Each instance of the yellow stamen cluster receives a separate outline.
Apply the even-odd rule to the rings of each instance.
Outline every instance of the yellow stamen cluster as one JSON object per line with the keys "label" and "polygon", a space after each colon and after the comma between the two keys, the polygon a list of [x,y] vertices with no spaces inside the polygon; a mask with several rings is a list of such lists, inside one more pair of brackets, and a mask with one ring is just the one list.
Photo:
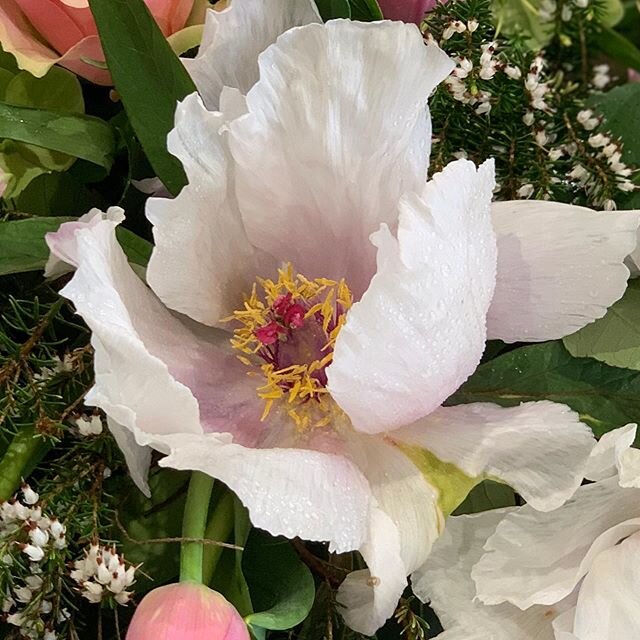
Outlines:
{"label": "yellow stamen cluster", "polygon": [[[238,310],[228,319],[240,324],[231,340],[232,346],[243,354],[237,357],[244,363],[255,368],[249,375],[257,375],[259,370],[266,380],[257,389],[257,395],[266,402],[261,420],[266,419],[276,401],[286,399],[288,413],[301,430],[311,426],[323,426],[329,422],[333,405],[321,380],[323,371],[332,361],[335,342],[345,320],[345,312],[353,304],[352,295],[344,280],[336,281],[323,278],[309,279],[295,272],[291,264],[287,263],[278,272],[278,280],[258,279],[242,309]],[[258,338],[259,329],[274,323],[274,310],[287,295],[291,305],[300,305],[304,311],[304,325],[298,328],[289,328],[282,326],[275,348],[271,348]],[[325,343],[318,354],[302,347],[294,356],[304,361],[280,368],[277,356],[278,349],[284,349],[295,332],[302,332],[312,330],[320,334]]]}

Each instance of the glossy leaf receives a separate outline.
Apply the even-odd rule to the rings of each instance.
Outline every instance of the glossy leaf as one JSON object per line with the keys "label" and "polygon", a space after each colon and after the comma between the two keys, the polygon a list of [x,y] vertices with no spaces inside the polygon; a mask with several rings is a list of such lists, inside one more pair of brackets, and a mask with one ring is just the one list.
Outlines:
{"label": "glossy leaf", "polygon": [[349,0],[315,0],[320,14],[324,21],[340,18],[351,18],[351,8]]}

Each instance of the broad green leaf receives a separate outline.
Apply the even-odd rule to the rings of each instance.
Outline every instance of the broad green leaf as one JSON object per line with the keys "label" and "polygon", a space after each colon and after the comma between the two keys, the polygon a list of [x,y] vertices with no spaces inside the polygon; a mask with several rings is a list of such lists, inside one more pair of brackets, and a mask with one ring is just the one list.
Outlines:
{"label": "broad green leaf", "polygon": [[564,338],[564,345],[574,357],[591,357],[616,367],[640,370],[640,281],[635,280],[630,282],[627,290],[624,296],[610,308],[604,317],[592,323],[570,336]]}
{"label": "broad green leaf", "polygon": [[114,139],[112,130],[108,124],[99,118],[77,114],[67,114],[27,107],[20,107],[0,102],[0,137],[31,144],[57,151],[97,164],[109,170],[113,161]]}
{"label": "broad green leaf", "polygon": [[[62,223],[74,220],[74,217],[38,217],[29,219],[0,222],[0,275],[40,270],[44,268],[49,256],[49,250],[44,239],[45,234],[57,230]],[[151,254],[151,244],[127,229],[119,228],[116,233],[126,255],[131,262],[145,267]]]}
{"label": "broad green leaf", "polygon": [[568,405],[579,414],[582,420],[591,426],[597,436],[628,423],[640,420],[640,372],[612,367],[589,358],[573,358],[560,341],[523,347],[503,355],[479,367],[474,375],[446,402],[450,405],[478,402],[490,402],[505,406],[515,406],[523,402],[548,400]]}
{"label": "broad green leaf", "polygon": [[522,33],[531,49],[541,49],[550,41],[553,31],[553,24],[541,22],[539,15],[540,0],[493,0],[493,14],[498,33],[503,32],[510,35]]}
{"label": "broad green leaf", "polygon": [[383,15],[378,3],[377,0],[349,0],[350,4],[351,16],[352,20],[365,21],[374,21],[383,19]]}
{"label": "broad green leaf", "polygon": [[244,619],[253,628],[276,630],[284,630],[292,628],[304,620],[311,610],[315,595],[315,587],[313,578],[308,568],[302,562],[287,540],[283,538],[275,538],[264,532],[253,528],[243,555],[243,571],[248,583],[255,612]]}
{"label": "broad green leaf", "polygon": [[351,6],[348,0],[315,0],[319,12],[323,20],[326,21],[339,18],[351,18]]}
{"label": "broad green leaf", "polygon": [[180,161],[167,151],[166,142],[167,135],[173,127],[176,103],[187,95],[194,92],[196,88],[182,63],[173,51],[151,15],[143,0],[90,0],[90,6],[98,28],[107,63],[115,85],[134,129],[156,173],[172,194],[177,194],[187,181]]}
{"label": "broad green leaf", "polygon": [[484,511],[516,505],[515,494],[513,490],[508,486],[492,480],[485,480],[473,488],[462,504],[455,510],[454,515],[477,513]]}
{"label": "broad green leaf", "polygon": [[631,41],[610,27],[605,27],[598,36],[596,43],[597,47],[604,53],[618,62],[633,69],[640,70],[640,49]]}

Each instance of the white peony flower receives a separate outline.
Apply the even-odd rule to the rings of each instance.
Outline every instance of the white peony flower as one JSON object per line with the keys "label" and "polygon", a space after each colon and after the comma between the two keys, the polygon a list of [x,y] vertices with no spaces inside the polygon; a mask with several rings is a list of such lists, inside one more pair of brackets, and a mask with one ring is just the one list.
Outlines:
{"label": "white peony flower", "polygon": [[436,45],[425,46],[416,26],[386,21],[367,24],[341,20],[321,24],[311,0],[235,0],[226,11],[209,13],[200,55],[188,65],[201,94],[188,96],[178,107],[168,149],[183,162],[189,183],[176,199],[150,199],[147,214],[154,226],[155,248],[147,272],[150,289],[132,272],[115,238],[116,220],[96,216],[87,224],[68,223],[47,239],[52,251],[77,271],[63,290],[93,331],[96,382],[86,401],[103,409],[138,484],[145,490],[150,446],[166,454],[162,466],[203,471],[229,485],[247,506],[254,524],[275,534],[329,542],[333,552],[360,550],[369,569],[350,574],[338,594],[349,626],[372,634],[392,613],[409,575],[423,564],[448,515],[473,485],[489,475],[513,485],[538,510],[558,508],[577,489],[594,442],[590,431],[569,408],[545,401],[508,409],[489,404],[440,406],[478,366],[487,338],[536,341],[566,336],[600,316],[624,293],[628,271],[622,259],[634,249],[638,215],[630,211],[606,214],[545,202],[490,204],[494,185],[493,164],[456,161],[425,184],[432,131],[426,99],[454,65]]}
{"label": "white peony flower", "polygon": [[542,514],[528,506],[449,519],[445,533],[435,545],[432,555],[422,569],[413,576],[414,591],[426,601],[430,601],[445,627],[441,639],[454,640],[635,640],[640,636],[640,617],[637,604],[640,597],[640,450],[629,448],[635,438],[636,425],[629,425],[605,435],[594,451],[587,472],[587,478],[598,482],[580,487],[571,501],[556,511]]}

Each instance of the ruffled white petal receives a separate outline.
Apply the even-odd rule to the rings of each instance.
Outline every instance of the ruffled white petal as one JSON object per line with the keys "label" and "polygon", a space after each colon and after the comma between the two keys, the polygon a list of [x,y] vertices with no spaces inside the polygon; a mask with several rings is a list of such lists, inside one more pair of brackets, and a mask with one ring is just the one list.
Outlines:
{"label": "ruffled white petal", "polygon": [[[199,470],[221,480],[233,490],[248,509],[253,524],[275,535],[330,542],[332,550],[343,552],[359,548],[366,541],[371,494],[367,481],[354,464],[344,456],[303,449],[253,449],[233,444],[228,436],[180,434],[168,437],[150,438],[150,443],[169,454],[160,464],[176,469]],[[139,441],[144,438],[144,434],[138,434]]]}
{"label": "ruffled white petal", "polygon": [[363,293],[374,271],[375,251],[366,239],[382,222],[395,223],[399,198],[406,191],[420,190],[426,178],[431,134],[430,119],[426,103],[429,94],[450,71],[454,63],[435,45],[426,47],[416,26],[388,22],[366,23],[338,20],[323,25],[313,24],[288,31],[260,56],[260,80],[247,95],[249,114],[231,123],[231,150],[237,164],[237,192],[243,219],[251,242],[280,260],[292,262],[297,271],[309,277],[345,278],[357,297]]}
{"label": "ruffled white petal", "polygon": [[460,159],[438,174],[417,194],[408,195],[401,201],[397,240],[385,225],[371,239],[378,248],[378,270],[362,299],[351,308],[336,343],[333,362],[327,370],[329,391],[359,431],[374,433],[394,429],[413,422],[434,410],[475,370],[485,346],[485,315],[492,296],[495,279],[496,246],[490,219],[490,204],[494,182],[493,163],[488,161],[478,169],[470,162]]}
{"label": "ruffled white petal", "polygon": [[575,614],[574,633],[579,640],[637,640],[640,636],[640,614],[638,606],[640,599],[640,534],[636,534],[617,545],[600,553],[594,561],[580,588]]}
{"label": "ruffled white petal", "polygon": [[555,640],[551,621],[562,607],[553,608],[537,606],[523,611],[512,605],[486,606],[475,600],[476,591],[471,575],[472,566],[482,557],[484,543],[508,511],[497,510],[475,515],[449,518],[443,535],[435,544],[431,555],[425,564],[412,575],[413,592],[424,601],[429,602],[437,614],[445,630],[437,640]]}
{"label": "ruffled white petal", "polygon": [[148,473],[151,461],[151,448],[147,446],[142,446],[137,443],[133,432],[129,429],[117,423],[115,420],[108,416],[107,419],[109,429],[119,447],[123,453],[131,478],[136,485],[147,497],[151,497],[151,493],[148,482]]}
{"label": "ruffled white petal", "polygon": [[555,509],[573,495],[582,482],[589,457],[595,443],[591,430],[579,420],[578,415],[563,405],[545,401],[522,404],[518,407],[504,408],[490,403],[480,403],[441,408],[411,426],[399,429],[390,434],[393,439],[428,449],[443,461],[453,463],[471,477],[486,476],[497,478],[513,487],[536,509],[544,511]]}
{"label": "ruffled white petal", "polygon": [[241,221],[233,191],[232,173],[224,136],[220,131],[227,120],[223,113],[207,111],[196,93],[192,94],[179,104],[176,112],[175,127],[168,137],[168,150],[182,161],[189,183],[175,199],[151,197],[147,204],[147,216],[152,223],[155,245],[148,267],[147,278],[151,287],[167,306],[207,325],[216,326],[242,304],[242,294],[249,292],[257,274],[254,252],[248,241]]}
{"label": "ruffled white petal", "polygon": [[588,480],[597,481],[616,476],[622,459],[635,440],[637,428],[637,424],[630,424],[604,434],[597,443],[592,452],[584,475]]}
{"label": "ruffled white petal", "polygon": [[183,60],[209,110],[218,110],[221,91],[225,85],[238,89],[245,95],[258,79],[258,56],[284,32],[294,27],[321,21],[314,2],[310,0],[233,0],[224,11],[207,10],[202,44],[196,58]]}
{"label": "ruffled white petal", "polygon": [[560,203],[539,201],[495,202],[493,206],[493,220],[498,240],[498,265],[496,289],[487,320],[489,337],[511,342],[522,341],[542,341],[564,337],[604,315],[608,307],[624,294],[629,273],[623,259],[635,248],[639,216],[637,211],[602,212]]}
{"label": "ruffled white petal", "polygon": [[498,526],[496,532],[485,544],[486,553],[474,568],[472,574],[477,586],[479,598],[487,604],[510,602],[523,610],[534,604],[555,604],[570,594],[588,571],[595,557],[603,550],[614,545],[622,539],[640,529],[640,507],[637,490],[621,488],[613,478],[580,488],[574,497],[565,506],[550,513],[538,512],[527,506],[507,516]]}

